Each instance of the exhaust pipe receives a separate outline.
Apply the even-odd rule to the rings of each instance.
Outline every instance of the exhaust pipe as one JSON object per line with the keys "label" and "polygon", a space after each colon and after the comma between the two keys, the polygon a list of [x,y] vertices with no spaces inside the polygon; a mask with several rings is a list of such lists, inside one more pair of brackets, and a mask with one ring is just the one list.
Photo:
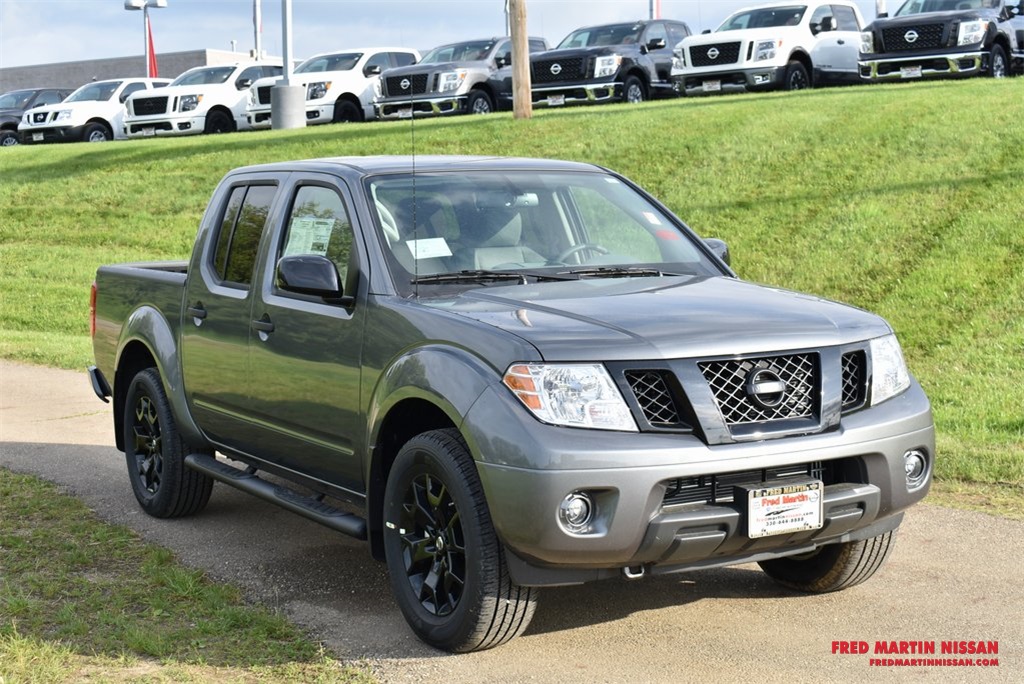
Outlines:
{"label": "exhaust pipe", "polygon": [[647,569],[642,565],[641,566],[631,567],[622,567],[622,573],[623,577],[628,580],[638,580],[644,578]]}

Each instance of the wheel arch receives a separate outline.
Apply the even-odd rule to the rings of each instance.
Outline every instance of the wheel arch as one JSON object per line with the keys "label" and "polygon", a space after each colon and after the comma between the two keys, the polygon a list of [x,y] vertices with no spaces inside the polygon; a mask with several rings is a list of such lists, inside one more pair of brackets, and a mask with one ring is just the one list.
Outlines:
{"label": "wheel arch", "polygon": [[363,102],[354,93],[346,91],[339,95],[335,100],[333,109],[336,110],[338,105],[342,102],[347,102],[352,104],[356,107],[360,114],[361,120],[366,121],[366,108]]}
{"label": "wheel arch", "polygon": [[791,53],[787,62],[796,61],[800,62],[806,69],[809,77],[811,77],[813,73],[813,62],[809,54],[804,49],[796,49]]}
{"label": "wheel arch", "polygon": [[222,104],[217,104],[210,107],[205,116],[207,120],[213,113],[222,113],[228,118],[232,132],[237,131],[237,123],[234,114],[230,108]]}
{"label": "wheel arch", "polygon": [[83,128],[91,124],[99,124],[103,126],[110,132],[112,137],[114,136],[114,129],[111,123],[102,117],[93,117],[88,119],[83,126]]}

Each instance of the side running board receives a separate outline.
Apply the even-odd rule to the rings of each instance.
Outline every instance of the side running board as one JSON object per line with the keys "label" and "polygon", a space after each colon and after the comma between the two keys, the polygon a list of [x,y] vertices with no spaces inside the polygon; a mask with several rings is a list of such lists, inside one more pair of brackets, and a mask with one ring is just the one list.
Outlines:
{"label": "side running board", "polygon": [[363,540],[367,539],[367,527],[364,519],[329,505],[314,497],[302,494],[259,478],[254,471],[241,470],[205,454],[191,454],[185,457],[186,465],[219,481],[296,513],[344,534]]}

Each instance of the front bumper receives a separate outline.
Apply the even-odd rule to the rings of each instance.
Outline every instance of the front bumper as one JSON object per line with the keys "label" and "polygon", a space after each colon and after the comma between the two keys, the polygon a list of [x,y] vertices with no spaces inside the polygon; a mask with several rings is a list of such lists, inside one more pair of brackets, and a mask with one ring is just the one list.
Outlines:
{"label": "front bumper", "polygon": [[[623,568],[642,567],[654,574],[804,553],[819,545],[879,534],[898,526],[904,509],[923,498],[928,491],[934,456],[934,428],[927,398],[915,382],[907,392],[879,406],[845,416],[839,429],[828,433],[709,447],[693,435],[603,432],[551,427],[536,422],[500,386],[486,391],[468,415],[462,429],[474,453],[495,528],[509,551],[515,582],[525,585],[578,583],[616,574]],[[823,528],[754,539],[747,535],[745,505],[728,494],[710,502],[675,503],[669,493],[673,483],[685,478],[753,475],[756,482],[766,470],[812,463],[826,464]],[[597,508],[592,526],[586,534],[572,534],[559,523],[558,509],[567,495],[582,489],[592,494]],[[908,491],[903,454],[914,448],[927,454],[929,474],[920,487]]]}
{"label": "front bumper", "polygon": [[[272,128],[272,116],[271,107],[248,108],[245,119],[249,127],[255,130],[263,130]],[[306,124],[311,125],[333,122],[334,109],[332,103],[323,105],[311,106],[306,106]]]}
{"label": "front bumper", "polygon": [[180,115],[167,115],[151,117],[138,117],[126,118],[124,124],[124,132],[127,137],[133,138],[193,135],[205,133],[206,114],[194,115],[190,113],[184,113]]}
{"label": "front bumper", "polygon": [[34,144],[64,142],[77,142],[82,140],[85,125],[77,126],[58,126],[36,127],[23,129],[19,128],[19,136],[22,144]]}
{"label": "front bumper", "polygon": [[911,56],[890,54],[874,55],[870,59],[858,61],[861,80],[878,82],[883,81],[965,77],[972,76],[988,70],[990,61],[990,53],[986,51],[974,51],[944,54],[920,54]]}
{"label": "front bumper", "polygon": [[741,93],[776,88],[782,85],[785,73],[785,66],[778,66],[766,65],[762,66],[718,71],[681,73],[673,75],[673,79],[678,85],[679,90],[686,96],[694,96],[721,93]]}
{"label": "front bumper", "polygon": [[423,116],[437,116],[466,113],[467,109],[468,94],[454,94],[436,97],[395,100],[387,100],[378,102],[374,105],[379,119],[392,120],[407,118],[413,113],[418,117]]}
{"label": "front bumper", "polygon": [[618,101],[622,99],[622,84],[617,82],[590,83],[586,82],[543,86],[532,88],[532,102],[535,107],[541,107],[583,104],[595,104],[607,102]]}

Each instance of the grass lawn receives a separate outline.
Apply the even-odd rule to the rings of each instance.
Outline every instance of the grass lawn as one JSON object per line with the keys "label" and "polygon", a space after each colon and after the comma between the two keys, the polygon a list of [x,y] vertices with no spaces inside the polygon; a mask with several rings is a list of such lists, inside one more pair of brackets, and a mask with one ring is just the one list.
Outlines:
{"label": "grass lawn", "polygon": [[959,81],[651,102],[634,108],[620,105],[537,112],[533,120],[514,122],[509,114],[430,121],[379,123],[205,137],[6,149],[0,156],[0,263],[5,277],[0,312],[0,356],[79,369],[91,358],[87,332],[87,289],[97,265],[122,261],[187,258],[205,203],[222,174],[235,166],[276,160],[346,155],[462,153],[554,157],[601,163],[641,183],[702,234],[728,240],[736,269],[745,278],[849,302],[884,315],[896,328],[912,369],[932,398],[939,432],[938,477],[951,482],[997,483],[1024,493],[1024,424],[1020,389],[1024,384],[1024,135],[1024,79]]}

